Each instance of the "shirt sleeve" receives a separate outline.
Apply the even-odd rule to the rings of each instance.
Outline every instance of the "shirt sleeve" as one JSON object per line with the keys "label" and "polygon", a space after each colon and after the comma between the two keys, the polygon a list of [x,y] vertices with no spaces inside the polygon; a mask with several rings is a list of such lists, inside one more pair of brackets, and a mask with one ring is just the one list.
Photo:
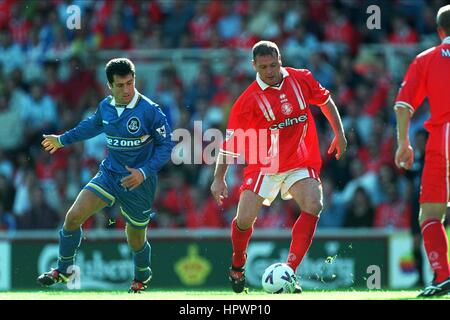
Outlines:
{"label": "shirt sleeve", "polygon": [[151,135],[154,141],[155,149],[154,153],[149,162],[139,169],[143,174],[145,179],[152,173],[158,172],[163,166],[171,157],[171,153],[175,143],[172,139],[172,131],[168,123],[167,119],[165,115],[159,107],[155,105],[152,111],[149,112],[150,124],[150,129]]}
{"label": "shirt sleeve", "polygon": [[245,150],[245,137],[244,139],[245,131],[248,129],[251,115],[251,108],[248,104],[250,103],[249,99],[245,99],[241,96],[234,104],[231,109],[227,127],[224,140],[221,148],[219,154],[230,156],[236,158],[243,154]]}
{"label": "shirt sleeve", "polygon": [[95,111],[95,114],[87,118],[82,121],[74,128],[66,132],[59,137],[59,142],[63,145],[68,145],[77,142],[89,139],[98,135],[103,132],[103,125],[100,113],[99,108]]}
{"label": "shirt sleeve", "polygon": [[426,94],[424,77],[417,57],[411,64],[408,69],[406,73],[396,98],[394,109],[401,108],[407,108],[411,114],[420,106],[425,98]]}
{"label": "shirt sleeve", "polygon": [[330,97],[330,92],[319,83],[314,77],[312,73],[308,70],[307,69],[304,75],[305,75],[306,82],[308,86],[309,90],[309,103],[312,104],[316,105],[320,107],[324,105],[329,101]]}

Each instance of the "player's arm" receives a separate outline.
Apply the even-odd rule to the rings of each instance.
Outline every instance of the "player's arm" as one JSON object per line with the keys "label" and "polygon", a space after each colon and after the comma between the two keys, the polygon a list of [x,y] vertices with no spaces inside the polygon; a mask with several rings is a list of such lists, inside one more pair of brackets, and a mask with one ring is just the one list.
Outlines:
{"label": "player's arm", "polygon": [[152,112],[152,116],[153,120],[151,127],[151,133],[155,147],[155,150],[153,156],[147,164],[140,168],[138,168],[142,173],[145,180],[151,173],[157,173],[164,165],[170,159],[172,150],[176,143],[172,139],[172,131],[168,123],[165,115],[157,105]]}
{"label": "player's arm", "polygon": [[210,188],[212,194],[219,206],[223,205],[223,200],[228,197],[228,192],[227,185],[225,180],[227,171],[229,164],[235,163],[240,154],[245,148],[244,146],[239,144],[239,140],[236,135],[239,135],[242,130],[243,133],[248,126],[250,115],[250,108],[248,108],[248,103],[244,95],[241,95],[231,109],[226,132],[225,138],[219,152],[216,163],[213,182]]}
{"label": "player's arm", "polygon": [[226,158],[230,157],[228,156],[220,152],[217,158],[213,182],[210,188],[211,192],[217,203],[221,206],[223,203],[224,198],[228,198],[228,194],[227,185],[225,179],[229,164],[231,160]]}
{"label": "player's arm", "polygon": [[102,122],[100,118],[98,110],[95,114],[82,121],[74,128],[68,131],[61,135],[43,135],[44,140],[41,143],[44,148],[52,154],[61,147],[77,142],[89,139],[96,136],[104,131],[103,130]]}
{"label": "player's arm", "polygon": [[398,168],[403,168],[407,169],[411,168],[413,163],[414,157],[413,149],[410,143],[408,132],[409,132],[409,128],[411,116],[411,112],[406,108],[402,107],[398,107],[394,109],[396,113],[397,131],[397,144],[398,146],[395,155],[395,163]]}
{"label": "player's arm", "polygon": [[328,100],[325,104],[321,106],[321,110],[327,119],[331,126],[334,133],[334,137],[330,146],[328,150],[328,154],[333,153],[336,149],[336,159],[339,160],[344,152],[346,151],[347,143],[344,130],[341,119],[341,117],[333,100],[330,96]]}
{"label": "player's arm", "polygon": [[426,95],[425,85],[424,81],[425,77],[423,76],[419,60],[416,58],[410,65],[404,78],[400,89],[396,98],[396,102],[394,108],[396,115],[397,143],[398,143],[395,155],[395,163],[398,168],[403,168],[408,169],[412,167],[414,159],[414,151],[409,140],[409,130],[410,120],[415,110],[423,101]]}
{"label": "player's arm", "polygon": [[328,154],[333,153],[336,149],[336,158],[338,161],[346,150],[347,142],[340,115],[336,106],[328,90],[321,85],[314,77],[310,71],[305,69],[301,73],[308,86],[310,95],[309,103],[319,106],[322,112],[329,122],[334,133],[334,137],[328,150]]}

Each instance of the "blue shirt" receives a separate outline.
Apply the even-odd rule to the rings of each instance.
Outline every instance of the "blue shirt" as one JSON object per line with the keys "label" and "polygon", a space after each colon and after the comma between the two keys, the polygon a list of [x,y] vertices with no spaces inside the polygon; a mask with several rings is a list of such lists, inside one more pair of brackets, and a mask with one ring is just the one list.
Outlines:
{"label": "blue shirt", "polygon": [[94,137],[103,132],[106,136],[106,142],[109,153],[102,163],[107,169],[118,174],[130,175],[125,166],[141,170],[145,178],[161,169],[164,164],[169,160],[174,143],[171,139],[172,133],[167,121],[166,117],[157,104],[136,91],[132,100],[119,115],[114,97],[109,96],[102,100],[99,104],[95,114],[82,121],[74,128],[60,136],[59,140],[62,145],[67,145]]}

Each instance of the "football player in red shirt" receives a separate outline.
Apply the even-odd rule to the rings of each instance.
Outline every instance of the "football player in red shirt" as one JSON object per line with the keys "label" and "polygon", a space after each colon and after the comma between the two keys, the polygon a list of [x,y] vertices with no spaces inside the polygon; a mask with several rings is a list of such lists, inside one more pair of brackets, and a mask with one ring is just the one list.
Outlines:
{"label": "football player in red shirt", "polygon": [[[282,67],[281,56],[276,44],[269,41],[260,41],[254,45],[252,62],[256,75],[256,80],[245,90],[232,107],[224,143],[218,157],[211,192],[220,206],[228,194],[225,177],[230,158],[240,158],[245,160],[246,166],[236,215],[231,225],[231,236],[233,251],[229,279],[234,291],[238,293],[245,289],[244,267],[246,260],[246,251],[256,218],[262,205],[270,205],[280,191],[283,199],[294,199],[302,210],[292,229],[292,238],[287,263],[295,272],[311,244],[322,207],[322,189],[320,179],[321,160],[317,133],[309,104],[317,104],[329,122],[335,135],[328,150],[329,155],[336,150],[336,160],[345,152],[347,143],[339,113],[328,91],[317,82],[309,70]],[[297,281],[296,292],[302,292]]]}
{"label": "football player in red shirt", "polygon": [[395,163],[399,168],[410,169],[414,160],[413,149],[410,144],[408,135],[410,119],[414,112],[422,103],[426,96],[429,100],[431,118],[425,122],[425,127],[429,134],[425,154],[425,163],[422,175],[420,198],[420,208],[419,221],[427,256],[435,275],[432,284],[424,289],[419,296],[426,297],[444,295],[450,292],[450,271],[448,257],[448,241],[443,223],[450,198],[450,100],[449,89],[450,61],[450,4],[439,9],[437,16],[437,31],[442,41],[440,45],[431,48],[417,55],[409,67],[396,99],[395,106],[397,125],[397,139],[398,145],[395,156]]}

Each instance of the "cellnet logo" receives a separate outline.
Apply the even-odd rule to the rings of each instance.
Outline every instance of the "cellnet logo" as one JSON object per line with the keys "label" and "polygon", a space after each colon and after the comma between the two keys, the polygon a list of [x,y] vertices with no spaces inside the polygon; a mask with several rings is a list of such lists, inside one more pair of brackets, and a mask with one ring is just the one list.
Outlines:
{"label": "cellnet logo", "polygon": [[441,53],[443,57],[450,57],[450,49],[441,49]]}
{"label": "cellnet logo", "polygon": [[296,124],[307,121],[307,115],[305,114],[306,115],[301,115],[298,117],[290,118],[286,118],[285,121],[277,124],[275,124],[269,127],[269,130],[275,130],[280,129]]}

